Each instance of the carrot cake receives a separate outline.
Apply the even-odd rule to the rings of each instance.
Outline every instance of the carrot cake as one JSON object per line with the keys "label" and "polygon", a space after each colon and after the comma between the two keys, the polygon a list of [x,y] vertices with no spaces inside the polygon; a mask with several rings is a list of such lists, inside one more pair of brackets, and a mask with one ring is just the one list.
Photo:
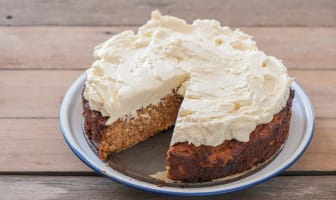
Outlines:
{"label": "carrot cake", "polygon": [[86,134],[99,151],[100,159],[105,160],[112,154],[130,147],[162,131],[174,126],[170,147],[167,151],[167,167],[168,177],[173,180],[192,182],[211,180],[244,172],[269,159],[281,149],[287,138],[291,115],[291,108],[294,92],[290,87],[292,80],[281,60],[266,54],[258,49],[252,37],[239,30],[232,30],[215,20],[195,20],[191,25],[181,19],[170,16],[162,16],[159,11],[154,11],[149,21],[135,32],[127,31],[115,35],[95,48],[94,55],[95,61],[86,73],[86,79],[82,94],[84,125]]}

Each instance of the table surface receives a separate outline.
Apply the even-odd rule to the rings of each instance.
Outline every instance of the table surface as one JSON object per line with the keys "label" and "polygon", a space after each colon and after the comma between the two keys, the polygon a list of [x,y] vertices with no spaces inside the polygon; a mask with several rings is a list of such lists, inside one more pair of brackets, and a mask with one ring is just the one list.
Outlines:
{"label": "table surface", "polygon": [[92,64],[92,51],[94,46],[102,42],[114,34],[127,29],[135,29],[149,18],[150,12],[157,8],[164,14],[174,15],[191,21],[197,18],[216,18],[226,25],[237,27],[254,36],[260,48],[267,53],[282,59],[288,68],[289,72],[303,87],[311,98],[316,111],[316,132],[311,144],[302,157],[287,171],[267,182],[243,191],[210,197],[208,199],[240,199],[244,198],[259,199],[334,199],[336,194],[336,104],[333,102],[336,98],[336,0],[296,0],[272,1],[260,0],[230,0],[226,1],[212,0],[208,1],[174,0],[147,1],[143,0],[115,1],[102,0],[98,1],[83,0],[79,1],[0,0],[0,138],[0,199],[149,199],[184,199],[180,197],[171,197],[144,192],[129,188],[97,175],[77,158],[64,142],[59,126],[59,111],[63,96],[72,82]]}

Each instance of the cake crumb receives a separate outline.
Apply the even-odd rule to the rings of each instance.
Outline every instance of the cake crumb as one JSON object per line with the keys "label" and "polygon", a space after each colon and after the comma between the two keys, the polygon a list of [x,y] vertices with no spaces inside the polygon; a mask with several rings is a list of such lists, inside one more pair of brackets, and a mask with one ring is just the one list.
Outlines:
{"label": "cake crumb", "polygon": [[164,187],[165,186],[165,182],[163,181],[159,181],[157,185],[159,187]]}

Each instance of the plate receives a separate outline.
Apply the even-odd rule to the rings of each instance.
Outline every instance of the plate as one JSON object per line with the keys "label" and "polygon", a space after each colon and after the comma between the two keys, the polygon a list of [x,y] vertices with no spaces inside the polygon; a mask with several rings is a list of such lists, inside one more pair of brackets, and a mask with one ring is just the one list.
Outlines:
{"label": "plate", "polygon": [[200,183],[177,183],[163,184],[155,179],[151,178],[150,175],[165,169],[165,162],[166,152],[168,148],[171,134],[171,130],[161,133],[154,137],[127,150],[112,156],[110,162],[112,167],[106,166],[104,162],[100,160],[95,151],[86,140],[82,127],[82,114],[81,93],[85,80],[85,75],[83,74],[74,82],[68,90],[62,102],[60,114],[60,124],[63,135],[66,142],[74,153],[87,165],[98,173],[113,180],[131,187],[147,191],[172,195],[193,196],[204,196],[231,192],[244,189],[261,183],[277,175],[285,170],[293,164],[303,153],[311,141],[314,132],[315,122],[315,116],[312,104],[302,88],[294,81],[292,87],[295,91],[295,97],[293,101],[292,111],[292,116],[288,139],[281,152],[268,164],[262,168],[248,175],[238,179],[230,181],[219,181]]}

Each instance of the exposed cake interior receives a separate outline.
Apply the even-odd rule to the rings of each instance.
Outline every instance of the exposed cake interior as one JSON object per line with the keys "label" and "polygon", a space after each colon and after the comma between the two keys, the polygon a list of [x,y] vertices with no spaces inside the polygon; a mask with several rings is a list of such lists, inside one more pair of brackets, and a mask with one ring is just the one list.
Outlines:
{"label": "exposed cake interior", "polygon": [[90,109],[89,103],[83,97],[83,102],[84,110],[83,114],[85,119],[84,124],[86,133],[93,144],[95,145],[99,152],[100,157],[104,160],[108,158],[108,155],[113,153],[118,152],[145,140],[150,137],[167,129],[174,125],[176,120],[177,114],[183,98],[180,94],[177,93],[177,90],[173,90],[172,93],[162,98],[158,104],[152,104],[137,110],[135,116],[129,116],[122,119],[119,119],[108,126],[104,126],[108,117],[102,117],[101,113]]}

